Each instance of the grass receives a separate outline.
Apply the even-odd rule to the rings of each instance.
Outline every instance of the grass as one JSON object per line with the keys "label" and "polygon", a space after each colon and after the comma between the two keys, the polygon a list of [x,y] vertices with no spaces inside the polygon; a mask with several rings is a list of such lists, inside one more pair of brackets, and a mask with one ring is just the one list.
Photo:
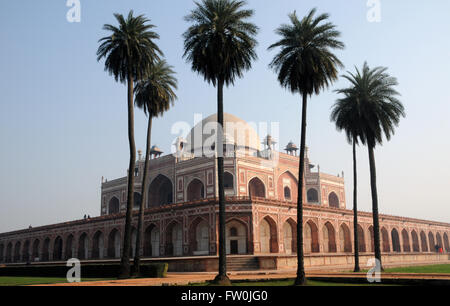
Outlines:
{"label": "grass", "polygon": [[[68,279],[64,278],[42,277],[0,277],[0,286],[17,286],[36,285],[47,284],[66,283]],[[97,281],[106,280],[104,279],[96,279],[92,278],[94,279],[82,279],[83,282],[88,281]]]}
{"label": "grass", "polygon": [[403,267],[385,269],[385,272],[404,273],[433,273],[450,274],[450,264],[442,264],[438,265],[417,266]]}

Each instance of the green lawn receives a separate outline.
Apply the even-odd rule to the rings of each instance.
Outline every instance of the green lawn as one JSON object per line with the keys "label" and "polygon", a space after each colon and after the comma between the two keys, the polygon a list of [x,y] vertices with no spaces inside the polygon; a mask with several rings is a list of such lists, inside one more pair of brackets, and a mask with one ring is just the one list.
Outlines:
{"label": "green lawn", "polygon": [[442,264],[438,265],[418,266],[405,267],[393,268],[385,269],[385,272],[409,273],[449,273],[450,275],[450,264]]}
{"label": "green lawn", "polygon": [[[19,286],[30,285],[47,284],[66,283],[68,279],[64,278],[41,277],[0,277],[0,286]],[[82,281],[97,281],[104,280],[106,279],[82,279]]]}

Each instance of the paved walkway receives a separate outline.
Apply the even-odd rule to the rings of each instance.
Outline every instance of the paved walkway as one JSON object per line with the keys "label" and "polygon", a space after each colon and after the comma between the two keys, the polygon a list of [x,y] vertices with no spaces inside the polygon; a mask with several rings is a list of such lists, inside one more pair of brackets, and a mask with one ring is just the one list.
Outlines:
{"label": "paved walkway", "polygon": [[[66,283],[51,285],[43,285],[46,286],[165,286],[180,286],[195,283],[202,283],[213,280],[216,274],[214,273],[168,273],[167,278],[138,279],[114,280],[90,282],[74,283],[70,284]],[[255,281],[278,280],[290,278],[295,278],[296,272],[292,271],[268,271],[248,272],[230,273],[230,279],[233,281]],[[450,274],[424,274],[402,273],[382,273],[382,279],[421,280],[439,280],[450,281]],[[338,273],[310,272],[306,274],[308,278],[321,279],[364,279],[366,278],[366,273]]]}

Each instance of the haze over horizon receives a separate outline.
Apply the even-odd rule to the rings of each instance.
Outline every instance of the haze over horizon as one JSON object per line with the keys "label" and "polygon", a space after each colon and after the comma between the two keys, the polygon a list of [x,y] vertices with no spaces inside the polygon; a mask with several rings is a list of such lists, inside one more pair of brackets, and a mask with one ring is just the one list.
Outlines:
{"label": "haze over horizon", "polygon": [[[195,6],[193,1],[156,0],[152,1],[81,0],[81,23],[68,23],[66,1],[35,1],[18,0],[0,2],[0,41],[0,65],[2,72],[0,86],[0,137],[3,145],[0,151],[0,232],[4,232],[79,219],[85,215],[100,216],[100,186],[102,176],[111,179],[125,176],[129,158],[127,133],[126,86],[118,83],[104,70],[104,62],[97,62],[96,53],[99,39],[107,34],[102,28],[104,24],[116,24],[113,13],[127,14],[131,9],[150,18],[161,38],[157,43],[164,52],[167,60],[177,73],[179,88],[174,107],[161,118],[154,120],[152,139],[165,153],[170,153],[171,143],[177,135],[170,133],[175,123],[182,121],[194,126],[194,114],[202,114],[203,119],[216,112],[216,90],[193,71],[183,58],[183,33],[189,25],[182,19]],[[328,0],[298,2],[293,0],[267,1],[249,0],[247,7],[255,10],[253,21],[260,29],[258,36],[258,60],[253,63],[253,68],[224,92],[224,111],[254,123],[279,123],[280,131],[278,142],[281,150],[291,140],[299,146],[301,98],[280,87],[275,74],[267,67],[275,53],[266,49],[279,38],[273,31],[281,24],[288,22],[287,14],[295,10],[301,18],[313,7],[330,14],[330,19],[341,33],[346,48],[336,53],[344,64],[341,74],[361,66],[366,60],[371,67],[384,66],[399,80],[398,89],[407,114],[401,121],[392,140],[376,148],[379,207],[381,213],[450,223],[450,211],[447,194],[450,180],[450,138],[445,136],[450,129],[450,93],[448,89],[450,65],[450,21],[447,16],[450,11],[450,2],[443,0],[428,3],[420,1],[381,1],[381,22],[368,22],[366,0],[349,0],[344,4]],[[349,85],[342,77],[328,89],[309,99],[307,141],[311,163],[320,165],[321,171],[332,174],[345,173],[347,209],[352,209],[352,148],[329,120],[331,107],[338,97],[334,90]],[[371,212],[371,201],[367,147],[358,147],[359,210]],[[141,110],[135,109],[136,148],[145,150],[146,118]]]}

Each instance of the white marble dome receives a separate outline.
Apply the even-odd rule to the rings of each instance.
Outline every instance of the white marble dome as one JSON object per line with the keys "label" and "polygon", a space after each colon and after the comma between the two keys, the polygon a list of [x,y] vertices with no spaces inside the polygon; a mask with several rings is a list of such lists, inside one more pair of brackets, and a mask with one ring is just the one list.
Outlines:
{"label": "white marble dome", "polygon": [[[224,129],[225,137],[224,144],[229,145],[236,145],[237,150],[248,150],[256,152],[260,150],[260,139],[254,127],[253,127],[245,121],[231,114],[224,113]],[[216,141],[217,119],[217,114],[214,114],[204,119],[194,127],[186,137],[188,147],[192,152],[201,148],[211,147]],[[197,136],[201,141],[201,142],[196,139],[196,135],[200,135],[202,137]]]}

